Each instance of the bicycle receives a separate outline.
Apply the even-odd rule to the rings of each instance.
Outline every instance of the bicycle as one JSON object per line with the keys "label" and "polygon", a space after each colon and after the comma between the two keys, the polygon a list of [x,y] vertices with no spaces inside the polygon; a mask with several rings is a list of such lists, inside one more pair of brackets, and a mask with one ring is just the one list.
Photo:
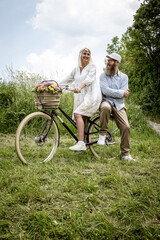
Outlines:
{"label": "bicycle", "polygon": [[[59,115],[58,110],[61,112],[62,116],[69,120],[72,126],[76,129],[76,123],[60,106],[56,109],[48,110],[44,110],[32,113],[26,116],[20,123],[16,132],[15,144],[16,152],[19,158],[23,164],[38,163],[47,162],[51,160],[55,154],[60,142],[60,134],[58,126],[56,121],[59,120],[60,122],[75,140],[78,141],[78,139],[71,129]],[[111,115],[111,121],[109,121],[109,127],[108,131],[106,135],[106,144],[103,146],[96,145],[99,137],[100,121],[99,112],[92,117],[88,119],[87,125],[85,129],[85,137],[86,145],[91,151],[94,156],[98,158],[108,156],[109,153],[108,146],[113,145],[120,142],[119,139],[120,138],[119,131],[114,123],[114,119]],[[64,88],[65,89],[69,90],[67,84]]]}

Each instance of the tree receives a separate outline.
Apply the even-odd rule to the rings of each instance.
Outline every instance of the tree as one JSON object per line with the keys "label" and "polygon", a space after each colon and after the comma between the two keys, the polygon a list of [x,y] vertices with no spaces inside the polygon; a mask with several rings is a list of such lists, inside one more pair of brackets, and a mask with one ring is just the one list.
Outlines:
{"label": "tree", "polygon": [[134,17],[134,22],[133,26],[128,29],[128,32],[130,37],[130,41],[126,42],[127,52],[131,59],[132,57],[132,63],[137,66],[135,68],[135,72],[130,72],[131,81],[131,85],[134,90],[138,91],[138,98],[142,105],[143,109],[160,114],[160,60],[159,56],[160,48],[160,30],[159,26],[160,14],[160,4],[159,0],[145,0],[141,6],[137,11]]}
{"label": "tree", "polygon": [[112,39],[112,44],[107,44],[107,53],[110,54],[114,52],[120,52],[121,48],[122,48],[121,45],[119,38],[116,36]]}
{"label": "tree", "polygon": [[159,25],[160,19],[160,0],[144,0],[140,7],[137,11],[134,17],[134,22],[132,26],[128,28],[125,34],[123,34],[121,40],[117,39],[117,37],[112,39],[112,44],[107,44],[107,52],[111,50],[115,50],[122,55],[122,61],[121,68],[129,77],[129,83],[131,91],[134,93],[134,100],[141,104],[143,109],[149,111],[153,114],[157,114],[160,115],[160,60],[159,56],[160,48],[160,29]]}

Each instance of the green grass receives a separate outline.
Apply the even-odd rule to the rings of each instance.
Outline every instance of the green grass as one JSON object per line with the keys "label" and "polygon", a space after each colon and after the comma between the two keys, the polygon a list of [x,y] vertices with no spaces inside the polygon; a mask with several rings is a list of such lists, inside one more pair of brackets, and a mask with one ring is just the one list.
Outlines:
{"label": "green grass", "polygon": [[131,135],[131,154],[138,161],[134,162],[123,162],[116,156],[111,158],[107,156],[99,160],[92,156],[91,152],[76,153],[68,150],[69,145],[74,144],[74,140],[70,139],[69,135],[61,137],[61,142],[56,154],[51,162],[45,164],[24,166],[16,156],[14,145],[14,135],[8,134],[0,134],[0,210],[0,239],[18,240],[45,239],[43,240],[54,239],[77,239],[94,239],[98,240],[105,239],[160,239],[160,199],[159,190],[160,144],[160,137],[152,130],[146,127],[143,131],[132,130]]}
{"label": "green grass", "polygon": [[[160,239],[160,176],[159,172],[160,164],[160,137],[149,127],[140,107],[134,104],[134,99],[131,98],[126,100],[128,118],[131,128],[131,154],[136,160],[136,162],[122,162],[117,154],[119,150],[115,151],[112,147],[109,148],[110,152],[102,159],[96,159],[89,150],[83,153],[76,153],[68,150],[69,147],[75,143],[59,124],[61,136],[60,145],[52,161],[44,164],[23,166],[15,153],[14,141],[15,135],[10,133],[14,133],[21,119],[29,113],[35,111],[31,88],[36,82],[40,82],[43,78],[34,75],[29,76],[22,72],[13,72],[11,71],[9,75],[11,81],[2,81],[0,85],[0,144],[0,240],[55,240],[64,239],[83,240],[87,239],[94,240],[119,240]],[[73,104],[73,94],[67,93],[62,95],[61,102],[61,107],[71,115]]]}

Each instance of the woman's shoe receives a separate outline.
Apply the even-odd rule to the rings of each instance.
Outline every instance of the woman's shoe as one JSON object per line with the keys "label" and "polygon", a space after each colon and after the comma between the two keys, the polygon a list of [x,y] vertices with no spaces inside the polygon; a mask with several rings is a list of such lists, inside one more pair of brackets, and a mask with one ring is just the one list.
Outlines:
{"label": "woman's shoe", "polygon": [[76,151],[86,151],[86,146],[84,142],[79,142],[79,141],[73,146],[68,148],[71,150]]}

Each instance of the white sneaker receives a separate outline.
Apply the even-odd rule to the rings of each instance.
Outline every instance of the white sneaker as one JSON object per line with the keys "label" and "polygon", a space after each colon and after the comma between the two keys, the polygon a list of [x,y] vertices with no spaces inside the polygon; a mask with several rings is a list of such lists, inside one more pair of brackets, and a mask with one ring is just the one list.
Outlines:
{"label": "white sneaker", "polygon": [[128,162],[132,161],[136,161],[137,160],[133,159],[131,155],[125,155],[127,156],[122,156],[122,160],[127,160]]}
{"label": "white sneaker", "polygon": [[106,135],[101,135],[100,133],[99,138],[97,144],[100,145],[105,145]]}
{"label": "white sneaker", "polygon": [[84,142],[79,142],[79,141],[73,146],[68,148],[71,150],[76,151],[86,151],[86,146]]}

